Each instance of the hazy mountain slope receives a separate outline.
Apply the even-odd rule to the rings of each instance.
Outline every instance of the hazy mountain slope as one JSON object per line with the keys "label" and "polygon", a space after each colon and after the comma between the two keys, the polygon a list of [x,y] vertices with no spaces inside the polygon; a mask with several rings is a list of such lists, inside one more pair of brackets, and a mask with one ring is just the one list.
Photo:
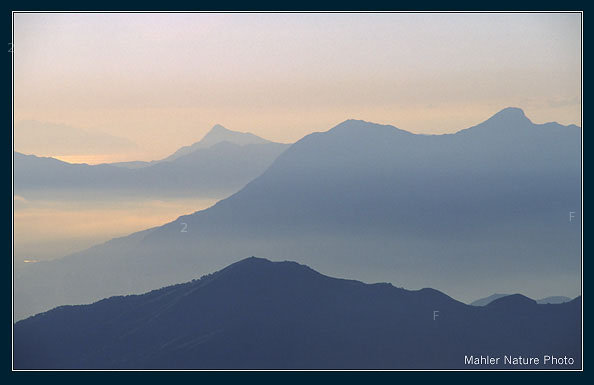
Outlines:
{"label": "hazy mountain slope", "polygon": [[563,305],[539,305],[526,298],[502,298],[486,307],[474,307],[462,304],[433,289],[410,291],[383,284],[368,285],[360,282],[327,277],[294,262],[272,262],[257,258],[248,258],[198,280],[153,291],[143,295],[111,298],[86,306],[68,306],[59,308],[16,323],[14,329],[14,363],[16,368],[203,368],[268,369],[321,368],[331,369],[398,368],[474,368],[464,365],[464,355],[526,355],[541,357],[545,354],[574,357],[574,367],[549,366],[544,369],[576,369],[581,367],[581,298]]}
{"label": "hazy mountain slope", "polygon": [[94,188],[99,186],[98,180],[113,180],[115,184],[122,183],[127,180],[131,173],[127,170],[108,165],[97,165],[93,166],[85,164],[73,164],[61,161],[57,159],[48,157],[38,157],[34,155],[27,155],[16,152],[14,154],[14,175],[15,193],[20,194],[37,189],[61,189],[66,191],[77,188]]}
{"label": "hazy mountain slope", "polygon": [[111,295],[145,291],[151,288],[191,279],[196,271],[209,271],[220,268],[244,255],[256,255],[300,261],[326,273],[372,281],[388,281],[412,288],[427,286],[436,287],[459,299],[466,300],[476,291],[505,289],[516,292],[578,295],[580,291],[580,218],[569,223],[568,212],[580,213],[580,128],[552,123],[542,125],[532,124],[519,109],[505,109],[480,125],[449,135],[415,135],[392,127],[351,120],[342,123],[327,132],[311,134],[291,146],[261,175],[235,194],[211,207],[131,238],[122,238],[54,262],[33,264],[17,280],[15,297],[17,318],[61,304],[87,302]]}
{"label": "hazy mountain slope", "polygon": [[146,167],[156,163],[160,161],[125,161],[123,162],[119,162],[107,163],[108,165],[113,166],[127,168],[132,169],[136,169]]}
{"label": "hazy mountain slope", "polygon": [[108,164],[95,165],[79,164],[71,164],[51,158],[43,158],[15,153],[14,171],[15,193],[32,198],[64,197],[80,195],[82,191],[89,196],[110,194],[115,196],[122,195],[143,196],[192,196],[203,195],[218,196],[233,193],[264,171],[288,145],[275,143],[251,144],[241,145],[223,141],[204,148],[199,148],[172,161],[162,162],[154,162],[144,167],[133,162],[127,167],[119,167]]}
{"label": "hazy mountain slope", "polygon": [[147,193],[159,193],[165,185],[171,190],[176,190],[185,195],[212,194],[224,192],[229,194],[240,189],[252,179],[259,175],[286,149],[288,145],[273,143],[240,145],[228,142],[221,142],[204,149],[198,149],[173,161],[161,162],[148,167],[136,170],[137,177],[141,180],[152,181],[143,185]]}

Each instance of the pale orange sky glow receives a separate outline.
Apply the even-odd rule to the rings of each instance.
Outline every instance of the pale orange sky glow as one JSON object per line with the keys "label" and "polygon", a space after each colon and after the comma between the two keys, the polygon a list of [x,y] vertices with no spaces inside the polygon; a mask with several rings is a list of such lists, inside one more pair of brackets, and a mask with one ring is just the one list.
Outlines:
{"label": "pale orange sky glow", "polygon": [[14,225],[15,243],[15,261],[20,262],[24,259],[34,260],[44,260],[61,257],[122,235],[160,225],[195,210],[205,209],[215,203],[218,199],[208,198],[158,200],[144,200],[140,199],[98,202],[70,201],[48,201],[28,200],[17,195],[14,199],[15,207]]}
{"label": "pale orange sky glow", "polygon": [[[538,123],[550,121],[581,125],[581,13],[506,14],[391,14],[246,14],[242,13],[46,14],[15,13],[14,18],[14,74],[15,150],[72,161],[95,163],[111,161],[160,159],[185,145],[198,141],[216,122],[232,130],[248,131],[274,141],[293,142],[312,132],[323,131],[347,119],[352,118],[394,125],[413,132],[434,133],[452,132],[479,123],[506,106],[522,107],[529,118]],[[45,132],[44,140],[36,132]]]}

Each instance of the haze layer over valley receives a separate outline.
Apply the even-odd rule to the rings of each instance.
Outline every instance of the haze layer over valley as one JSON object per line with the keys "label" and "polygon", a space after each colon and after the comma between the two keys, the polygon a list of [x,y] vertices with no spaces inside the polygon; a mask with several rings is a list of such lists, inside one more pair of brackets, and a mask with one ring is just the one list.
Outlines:
{"label": "haze layer over valley", "polygon": [[327,131],[308,135],[283,152],[266,170],[234,194],[211,207],[160,226],[111,241],[55,261],[30,265],[16,278],[15,307],[18,318],[62,304],[85,303],[115,294],[136,293],[191,279],[198,273],[210,272],[248,255],[294,260],[340,277],[357,277],[366,281],[384,281],[408,288],[435,287],[462,301],[476,300],[476,292],[520,292],[535,299],[558,294],[573,297],[580,295],[580,218],[569,218],[569,212],[580,213],[580,127],[532,123],[519,108],[506,108],[477,126],[446,135],[417,135],[393,127],[350,119]]}
{"label": "haze layer over valley", "polygon": [[183,147],[164,159],[147,162],[142,161],[92,165],[67,163],[54,158],[26,155],[16,152],[14,157],[15,257],[15,268],[20,269],[23,263],[31,263],[60,257],[84,249],[113,238],[162,224],[190,211],[204,209],[235,192],[261,173],[288,145],[268,141],[252,134],[228,130],[220,125],[215,125],[201,140],[189,146]]}

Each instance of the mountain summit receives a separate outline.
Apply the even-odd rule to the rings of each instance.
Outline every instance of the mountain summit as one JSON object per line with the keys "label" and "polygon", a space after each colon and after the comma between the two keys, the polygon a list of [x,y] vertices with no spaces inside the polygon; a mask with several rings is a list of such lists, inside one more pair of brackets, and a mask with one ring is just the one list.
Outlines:
{"label": "mountain summit", "polygon": [[246,133],[234,131],[228,129],[217,123],[201,140],[189,146],[182,147],[174,153],[163,160],[164,161],[171,161],[188,154],[197,149],[210,147],[221,142],[229,142],[238,145],[258,144],[271,143],[271,142],[267,140],[250,133]]}
{"label": "mountain summit", "polygon": [[526,129],[531,130],[529,129],[535,126],[525,114],[522,109],[514,107],[508,107],[498,112],[485,121],[473,127],[460,131],[460,133],[465,133],[469,131],[483,130],[495,136],[509,135],[507,131],[517,131],[511,135],[516,135],[518,130],[522,131]]}
{"label": "mountain summit", "polygon": [[270,143],[270,141],[257,136],[251,133],[247,133],[234,131],[228,129],[217,123],[203,138],[202,140],[195,144],[205,148],[221,142],[227,141],[237,145],[256,144]]}
{"label": "mountain summit", "polygon": [[507,107],[498,112],[492,116],[489,120],[493,119],[502,121],[515,122],[527,120],[530,121],[526,116],[524,112],[521,108],[513,107]]}

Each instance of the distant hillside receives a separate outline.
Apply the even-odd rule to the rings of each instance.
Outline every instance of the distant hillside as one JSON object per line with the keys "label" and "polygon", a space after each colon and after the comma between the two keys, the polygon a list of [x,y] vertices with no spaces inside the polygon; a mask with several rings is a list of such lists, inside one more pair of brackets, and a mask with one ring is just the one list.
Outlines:
{"label": "distant hillside", "polygon": [[[200,279],[135,296],[115,297],[84,306],[64,306],[14,324],[14,364],[16,369],[461,369],[529,369],[581,369],[581,298],[562,305],[545,306],[521,296],[503,297],[486,307],[467,306],[433,289],[409,291],[385,283],[371,284],[327,277],[305,266],[292,262],[273,262],[257,258],[248,258]],[[573,365],[504,365],[503,355],[527,355],[542,359],[545,354],[573,357]],[[502,357],[498,365],[477,365],[465,363],[468,358],[481,356]]]}
{"label": "distant hillside", "polygon": [[53,197],[64,198],[81,196],[81,192],[86,197],[111,195],[115,197],[125,195],[137,197],[184,196],[223,196],[235,192],[264,171],[289,145],[270,142],[254,135],[231,131],[217,125],[199,142],[179,150],[164,160],[148,162],[124,162],[98,165],[72,164],[53,159],[15,153],[14,170],[15,193],[26,197],[47,199]]}

